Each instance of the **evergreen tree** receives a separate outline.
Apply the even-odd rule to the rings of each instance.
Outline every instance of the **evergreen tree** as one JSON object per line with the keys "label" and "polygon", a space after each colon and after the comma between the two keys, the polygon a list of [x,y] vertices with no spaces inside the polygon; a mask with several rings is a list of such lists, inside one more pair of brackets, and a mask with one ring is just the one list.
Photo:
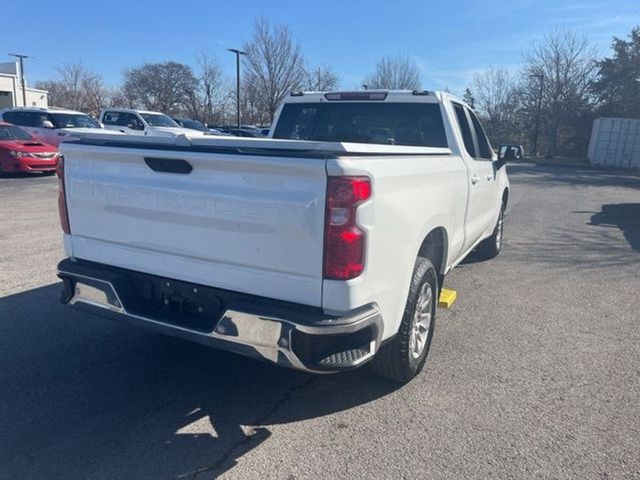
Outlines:
{"label": "evergreen tree", "polygon": [[599,71],[596,78],[591,87],[598,100],[600,114],[640,118],[640,26],[633,28],[627,40],[614,37],[612,45],[613,53],[612,58],[605,58],[597,63]]}
{"label": "evergreen tree", "polygon": [[475,109],[475,105],[476,101],[469,87],[467,87],[464,93],[462,98],[464,102],[468,104],[472,109]]}

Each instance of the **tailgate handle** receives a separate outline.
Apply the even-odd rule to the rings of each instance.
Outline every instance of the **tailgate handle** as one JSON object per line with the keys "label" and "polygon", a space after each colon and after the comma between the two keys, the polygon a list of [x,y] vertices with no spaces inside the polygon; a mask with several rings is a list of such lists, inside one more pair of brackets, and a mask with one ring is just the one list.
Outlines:
{"label": "tailgate handle", "polygon": [[187,161],[179,159],[145,157],[144,160],[147,165],[153,170],[159,172],[182,174],[189,174],[193,169],[192,165],[187,162]]}

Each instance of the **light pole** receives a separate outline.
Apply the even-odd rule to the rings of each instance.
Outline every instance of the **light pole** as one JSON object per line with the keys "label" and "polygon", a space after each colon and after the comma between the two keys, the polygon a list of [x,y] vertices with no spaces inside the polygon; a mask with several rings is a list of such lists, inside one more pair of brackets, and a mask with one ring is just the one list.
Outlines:
{"label": "light pole", "polygon": [[24,64],[23,60],[26,58],[30,58],[29,56],[21,54],[9,53],[8,55],[15,57],[19,59],[20,70],[21,82],[23,102],[23,106],[27,107],[26,96],[26,87],[24,73]]}
{"label": "light pole", "polygon": [[534,78],[538,79],[540,83],[537,101],[536,115],[534,132],[534,136],[532,144],[532,155],[537,157],[538,151],[539,126],[540,122],[541,108],[541,104],[543,91],[544,79],[544,75],[541,71],[530,75],[530,78]]}
{"label": "light pole", "polygon": [[226,50],[228,50],[236,55],[236,63],[237,85],[236,96],[237,118],[237,128],[240,129],[241,125],[240,102],[240,55],[245,55],[248,53],[238,49],[230,49],[232,48]]}

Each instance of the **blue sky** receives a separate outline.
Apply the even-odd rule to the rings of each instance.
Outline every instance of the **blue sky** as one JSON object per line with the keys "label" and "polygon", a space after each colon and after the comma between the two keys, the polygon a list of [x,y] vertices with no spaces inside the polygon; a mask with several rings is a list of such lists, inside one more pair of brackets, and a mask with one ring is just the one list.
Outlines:
{"label": "blue sky", "polygon": [[310,65],[324,64],[332,66],[340,76],[341,88],[356,88],[381,55],[405,54],[413,57],[421,68],[424,89],[440,89],[446,86],[459,94],[470,81],[475,73],[489,66],[504,66],[514,70],[521,61],[522,51],[553,28],[566,27],[585,33],[603,55],[607,53],[612,36],[626,36],[634,25],[640,24],[640,0],[563,1],[539,0],[467,0],[427,1],[412,0],[378,1],[325,0],[321,2],[262,0],[258,1],[195,1],[100,0],[68,1],[33,0],[17,8],[12,22],[3,22],[0,61],[11,60],[3,55],[7,52],[21,52],[32,56],[25,68],[29,84],[53,76],[57,66],[72,60],[81,60],[92,70],[102,75],[108,85],[119,84],[124,68],[148,62],[171,60],[192,64],[199,52],[206,50],[215,55],[230,76],[234,75],[234,60],[225,48],[239,46],[250,37],[254,19],[261,15],[272,21],[289,25]]}

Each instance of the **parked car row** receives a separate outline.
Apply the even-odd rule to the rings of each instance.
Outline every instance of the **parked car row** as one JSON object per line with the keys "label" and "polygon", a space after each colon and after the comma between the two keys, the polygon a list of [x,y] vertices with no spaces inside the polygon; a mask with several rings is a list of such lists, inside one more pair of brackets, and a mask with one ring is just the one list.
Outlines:
{"label": "parked car row", "polygon": [[19,126],[38,141],[58,147],[63,138],[79,131],[90,131],[102,128],[99,123],[88,115],[81,112],[71,110],[51,108],[32,107],[34,108],[17,108],[0,110],[0,121]]}
{"label": "parked car row", "polygon": [[63,139],[71,137],[77,132],[87,132],[100,131],[102,127],[100,123],[85,113],[66,109],[35,107],[0,109],[0,172],[51,172],[55,170],[59,155],[58,148]]}
{"label": "parked car row", "polygon": [[160,112],[118,108],[108,108],[101,111],[98,120],[82,112],[52,107],[17,107],[0,110],[0,172],[27,171],[54,171],[58,155],[58,147],[63,139],[71,137],[76,133],[110,130],[129,135],[142,135],[172,137],[185,134],[218,135],[262,138],[268,135],[269,129],[243,124],[239,129],[233,125],[214,128],[196,120],[185,118],[171,117]]}

